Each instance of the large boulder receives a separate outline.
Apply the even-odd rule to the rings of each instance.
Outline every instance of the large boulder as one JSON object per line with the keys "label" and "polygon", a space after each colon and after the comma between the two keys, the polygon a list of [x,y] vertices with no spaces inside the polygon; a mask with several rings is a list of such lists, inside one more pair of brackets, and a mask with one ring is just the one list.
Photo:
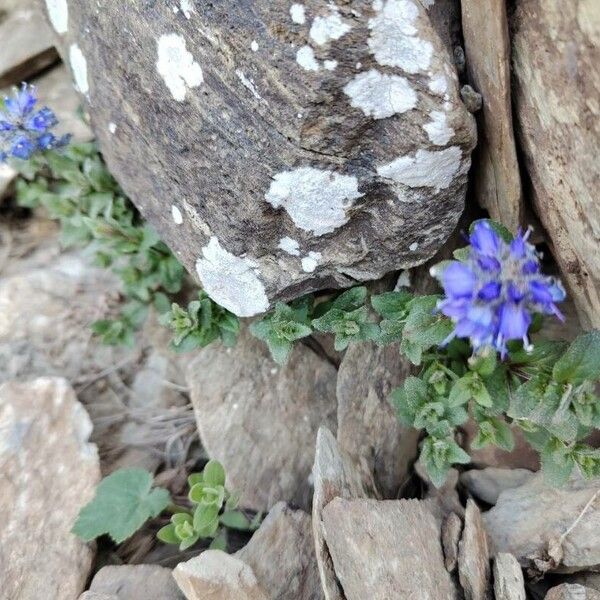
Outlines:
{"label": "large boulder", "polygon": [[462,210],[470,155],[476,136],[474,121],[460,100],[457,75],[448,49],[433,26],[424,3],[414,0],[361,0],[335,4],[325,0],[309,0],[302,4],[279,0],[162,3],[158,2],[131,3],[109,0],[101,6],[82,0],[46,0],[49,16],[91,115],[105,158],[120,184],[215,301],[243,317],[265,312],[275,300],[292,298],[313,290],[378,278],[385,272],[422,263],[434,254],[455,226]]}
{"label": "large boulder", "polygon": [[597,158],[600,133],[600,68],[600,4],[595,0],[564,2],[560,0],[522,0],[517,3],[511,22],[512,29],[515,113],[523,151],[524,162],[532,182],[533,196],[539,216],[547,230],[555,249],[555,255],[573,295],[585,325],[600,326],[600,256],[597,251],[600,222],[600,205],[597,201],[597,193],[600,182],[600,163]]}

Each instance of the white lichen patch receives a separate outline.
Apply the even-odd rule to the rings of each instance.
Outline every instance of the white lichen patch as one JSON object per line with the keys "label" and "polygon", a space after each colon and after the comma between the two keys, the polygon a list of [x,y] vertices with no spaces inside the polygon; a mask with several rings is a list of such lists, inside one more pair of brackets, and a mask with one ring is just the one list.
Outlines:
{"label": "white lichen patch", "polygon": [[113,122],[110,122],[108,125],[108,129],[111,134],[113,134],[115,133],[117,129],[117,125]]}
{"label": "white lichen patch", "polygon": [[415,251],[418,249],[418,244],[417,242],[413,242],[409,247],[409,250],[414,252]]}
{"label": "white lichen patch", "polygon": [[306,22],[305,9],[304,5],[298,3],[294,3],[290,8],[290,14],[291,18],[294,23],[302,25]]}
{"label": "white lichen patch", "polygon": [[403,113],[414,108],[417,102],[417,95],[408,80],[401,76],[382,74],[374,69],[354,76],[354,79],[344,87],[343,91],[351,100],[351,106],[361,109],[365,115],[378,119],[390,117],[395,114]]}
{"label": "white lichen patch", "polygon": [[288,254],[294,256],[300,256],[299,242],[292,238],[285,236],[279,240],[278,248],[282,250]]}
{"label": "white lichen patch", "polygon": [[337,68],[338,64],[339,63],[335,60],[325,60],[323,64],[323,65],[326,70],[333,71]]}
{"label": "white lichen patch", "polygon": [[297,63],[304,69],[310,71],[318,71],[320,67],[318,62],[315,57],[313,49],[309,46],[305,45],[298,50],[296,56]]}
{"label": "white lichen patch", "polygon": [[319,263],[322,258],[322,254],[319,252],[310,251],[306,257],[302,258],[301,262],[302,268],[304,272],[310,273],[314,272]]}
{"label": "white lichen patch", "polygon": [[173,33],[162,35],[158,41],[158,56],[157,69],[175,100],[184,102],[188,89],[200,86],[203,81],[203,73],[201,67],[194,59],[192,55],[186,48],[186,41],[181,35]]}
{"label": "white lichen patch", "polygon": [[77,44],[71,44],[69,51],[69,60],[77,89],[86,96],[89,92],[87,62],[81,50]]}
{"label": "white lichen patch", "polygon": [[181,10],[186,18],[188,21],[191,17],[191,15],[194,11],[194,7],[191,0],[180,0],[180,4]]}
{"label": "white lichen patch", "polygon": [[435,0],[421,0],[421,2],[425,8],[429,8],[435,4]]}
{"label": "white lichen patch", "polygon": [[251,49],[253,52],[257,52],[259,48],[259,45],[257,41],[255,40],[253,40],[250,45]]}
{"label": "white lichen patch", "polygon": [[254,83],[251,79],[247,78],[243,72],[239,69],[235,71],[237,76],[245,87],[249,90],[256,99],[261,100],[263,99],[258,92]]}
{"label": "white lichen patch", "polygon": [[387,66],[398,67],[409,73],[414,74],[429,68],[433,53],[433,46],[429,41],[419,37],[419,31],[416,26],[419,13],[419,8],[413,0],[386,0],[385,4],[379,4],[378,14],[369,20],[369,27],[371,31],[368,43],[372,53],[379,64]]}
{"label": "white lichen patch", "polygon": [[249,317],[266,311],[269,307],[269,302],[255,262],[249,258],[237,257],[222,247],[217,237],[212,236],[207,246],[202,249],[202,256],[196,261],[196,269],[204,290],[216,302],[240,317]]}
{"label": "white lichen patch", "polygon": [[423,126],[424,130],[426,131],[431,142],[436,145],[441,146],[445,146],[451,139],[454,135],[454,129],[447,124],[447,115],[442,111],[432,111],[431,116],[431,121]]}
{"label": "white lichen patch", "polygon": [[389,163],[378,168],[378,174],[395,182],[412,188],[419,187],[430,187],[439,190],[448,188],[457,174],[461,165],[462,152],[458,146],[452,146],[443,150],[436,151],[418,150],[414,156],[402,156]]}
{"label": "white lichen patch", "polygon": [[67,0],[45,0],[48,13],[51,23],[54,29],[58,34],[62,34],[68,32],[68,15],[69,13]]}
{"label": "white lichen patch", "polygon": [[444,96],[448,90],[448,82],[446,77],[444,74],[440,74],[431,78],[431,79],[428,85],[429,90],[433,93],[440,96]]}
{"label": "white lichen patch", "polygon": [[175,205],[171,205],[171,212],[173,220],[175,224],[180,225],[183,223],[183,216],[180,209]]}
{"label": "white lichen patch", "polygon": [[309,34],[312,40],[318,45],[324,45],[333,40],[339,39],[351,30],[351,26],[343,20],[336,6],[331,6],[331,13],[327,16],[319,16],[314,19]]}
{"label": "white lichen patch", "polygon": [[276,175],[265,198],[275,208],[283,207],[289,215],[296,226],[306,231],[311,231],[318,236],[330,233],[347,222],[349,217],[346,212],[352,205],[355,200],[363,195],[358,190],[358,181],[356,177],[310,167],[304,167],[280,173]]}

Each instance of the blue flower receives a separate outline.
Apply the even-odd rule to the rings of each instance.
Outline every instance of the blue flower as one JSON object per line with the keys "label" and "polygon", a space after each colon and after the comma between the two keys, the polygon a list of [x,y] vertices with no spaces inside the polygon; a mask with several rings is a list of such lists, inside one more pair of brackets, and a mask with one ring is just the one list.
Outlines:
{"label": "blue flower", "polygon": [[446,342],[455,337],[469,338],[475,351],[484,346],[494,346],[504,358],[507,352],[507,342],[511,340],[522,340],[525,347],[530,348],[528,333],[535,313],[554,315],[563,320],[562,315],[556,305],[567,297],[565,291],[558,279],[541,274],[539,255],[528,240],[531,231],[521,232],[509,243],[503,240],[488,221],[477,221],[469,238],[470,245],[468,256],[464,261],[453,261],[441,271],[440,278],[446,297],[438,303],[438,309],[455,323],[455,329]]}
{"label": "blue flower", "polygon": [[34,111],[37,101],[35,88],[24,83],[21,88],[16,90],[13,96],[4,98],[4,110],[0,110],[0,163],[12,157],[17,159],[26,160],[30,158],[37,152],[62,147],[69,143],[70,139],[68,135],[57,138],[50,130],[58,124],[58,119],[52,110],[47,107]]}

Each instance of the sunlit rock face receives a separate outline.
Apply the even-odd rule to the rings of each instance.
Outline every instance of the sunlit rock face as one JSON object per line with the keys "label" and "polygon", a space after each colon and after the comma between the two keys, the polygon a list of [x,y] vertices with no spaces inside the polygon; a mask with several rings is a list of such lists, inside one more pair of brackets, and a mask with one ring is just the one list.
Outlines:
{"label": "sunlit rock face", "polygon": [[424,262],[444,243],[462,212],[470,155],[476,136],[473,119],[460,101],[457,77],[449,51],[431,22],[435,4],[416,0],[355,0],[351,2],[273,0],[202,2],[101,2],[44,0],[78,87],[90,113],[105,158],[123,188],[212,298],[242,317],[265,312],[277,299],[287,300],[318,289],[347,286]]}

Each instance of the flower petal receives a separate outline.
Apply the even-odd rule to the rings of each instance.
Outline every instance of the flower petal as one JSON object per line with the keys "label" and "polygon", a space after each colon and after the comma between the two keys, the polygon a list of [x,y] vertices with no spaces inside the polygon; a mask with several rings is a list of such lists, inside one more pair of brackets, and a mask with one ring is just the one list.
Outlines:
{"label": "flower petal", "polygon": [[470,236],[470,243],[479,253],[489,256],[493,256],[497,255],[500,248],[501,241],[499,236],[493,229],[489,223],[485,221],[480,221],[474,224],[473,231]]}
{"label": "flower petal", "polygon": [[451,263],[444,271],[442,275],[442,284],[447,295],[452,298],[470,297],[473,295],[477,279],[475,273],[466,265],[457,261]]}

